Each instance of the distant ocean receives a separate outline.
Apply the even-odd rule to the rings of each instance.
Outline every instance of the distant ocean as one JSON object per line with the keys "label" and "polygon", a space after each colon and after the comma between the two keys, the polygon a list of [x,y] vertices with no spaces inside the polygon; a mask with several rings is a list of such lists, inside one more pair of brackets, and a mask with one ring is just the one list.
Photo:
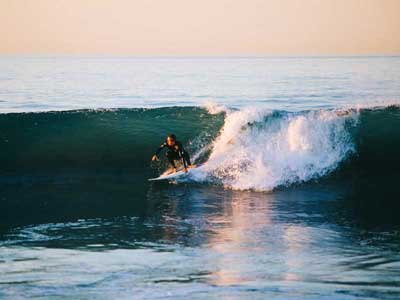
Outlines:
{"label": "distant ocean", "polygon": [[[302,57],[216,58],[14,57],[2,56],[0,60],[0,299],[286,299],[400,299],[400,208],[398,187],[400,177],[400,57]],[[174,182],[149,183],[146,179],[157,176],[168,167],[163,154],[161,162],[150,162],[151,157],[168,133],[175,133],[197,164],[204,164],[189,176]]]}

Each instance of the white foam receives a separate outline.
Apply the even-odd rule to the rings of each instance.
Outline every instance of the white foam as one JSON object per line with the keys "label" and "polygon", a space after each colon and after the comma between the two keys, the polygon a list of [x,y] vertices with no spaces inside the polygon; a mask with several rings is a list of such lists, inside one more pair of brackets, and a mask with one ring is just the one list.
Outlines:
{"label": "white foam", "polygon": [[279,186],[302,182],[325,175],[335,169],[348,155],[354,151],[354,146],[347,125],[356,123],[358,113],[354,111],[313,111],[300,114],[283,113],[279,114],[268,110],[253,107],[227,113],[224,125],[218,137],[214,142],[212,152],[207,163],[195,173],[194,179],[198,181],[219,181],[226,187],[239,190],[250,189],[264,191],[269,191]]}
{"label": "white foam", "polygon": [[208,100],[204,102],[202,106],[208,111],[208,113],[213,115],[218,114],[224,112],[228,113],[232,111],[227,107],[221,104],[219,104],[210,100]]}

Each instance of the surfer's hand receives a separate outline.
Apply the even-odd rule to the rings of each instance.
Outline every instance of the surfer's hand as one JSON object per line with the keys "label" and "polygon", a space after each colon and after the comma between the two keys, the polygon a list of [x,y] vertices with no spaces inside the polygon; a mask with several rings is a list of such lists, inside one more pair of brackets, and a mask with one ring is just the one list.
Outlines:
{"label": "surfer's hand", "polygon": [[176,168],[173,168],[173,173],[176,173],[177,172]]}
{"label": "surfer's hand", "polygon": [[184,168],[184,172],[187,173],[188,172],[188,168]]}
{"label": "surfer's hand", "polygon": [[157,156],[158,155],[155,155],[152,157],[152,161],[158,161],[159,160]]}

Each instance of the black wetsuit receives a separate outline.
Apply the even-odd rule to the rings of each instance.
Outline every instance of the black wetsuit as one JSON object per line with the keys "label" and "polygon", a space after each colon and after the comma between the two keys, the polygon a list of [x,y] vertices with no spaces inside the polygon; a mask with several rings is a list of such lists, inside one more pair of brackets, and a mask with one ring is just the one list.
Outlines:
{"label": "black wetsuit", "polygon": [[182,160],[185,168],[190,165],[191,165],[189,154],[185,151],[182,145],[179,141],[176,141],[174,145],[170,147],[166,141],[162,143],[156,152],[157,157],[158,156],[162,149],[166,147],[168,148],[166,155],[169,162],[176,169],[175,160]]}

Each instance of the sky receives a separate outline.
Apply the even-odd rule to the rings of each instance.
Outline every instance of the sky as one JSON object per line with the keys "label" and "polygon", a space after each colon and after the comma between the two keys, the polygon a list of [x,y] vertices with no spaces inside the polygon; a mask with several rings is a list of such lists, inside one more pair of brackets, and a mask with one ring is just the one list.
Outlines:
{"label": "sky", "polygon": [[0,0],[0,54],[33,54],[90,55],[185,56],[300,55],[357,55],[384,54],[395,55],[400,54],[400,0],[196,0]]}

